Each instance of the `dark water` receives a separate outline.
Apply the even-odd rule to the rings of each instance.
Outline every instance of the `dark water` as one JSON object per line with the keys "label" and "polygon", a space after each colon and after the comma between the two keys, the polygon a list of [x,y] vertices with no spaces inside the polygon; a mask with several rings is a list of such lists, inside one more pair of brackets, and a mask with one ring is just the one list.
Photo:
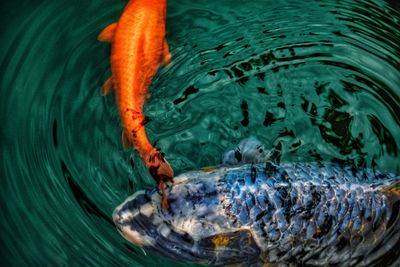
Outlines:
{"label": "dark water", "polygon": [[[168,6],[167,32],[174,63],[170,68],[160,70],[152,85],[152,96],[144,111],[151,120],[146,126],[151,142],[163,152],[177,173],[219,163],[223,152],[248,136],[255,135],[273,151],[275,160],[283,162],[324,160],[400,172],[400,13],[397,1],[320,1],[170,0]],[[109,58],[110,46],[96,41],[96,36],[106,25],[117,20],[126,2],[117,0],[10,1],[1,2],[0,35],[0,71],[1,93],[0,103],[1,247],[1,266],[188,266],[149,254],[125,241],[117,232],[111,221],[111,213],[120,202],[137,190],[155,184],[135,152],[122,150],[120,122],[113,96],[100,97],[99,89],[110,73]]]}

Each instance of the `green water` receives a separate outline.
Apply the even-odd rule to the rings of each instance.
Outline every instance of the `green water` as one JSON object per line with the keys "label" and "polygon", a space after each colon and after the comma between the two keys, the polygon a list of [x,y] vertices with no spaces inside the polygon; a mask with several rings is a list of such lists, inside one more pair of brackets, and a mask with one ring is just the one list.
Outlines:
{"label": "green water", "polygon": [[[151,120],[146,126],[151,142],[164,153],[177,174],[219,163],[223,152],[250,135],[256,136],[273,151],[274,159],[279,162],[323,160],[400,172],[400,9],[396,2],[375,1],[201,0],[170,0],[168,4],[167,35],[173,57],[173,66],[159,71],[152,85],[152,96],[144,110]],[[96,41],[96,36],[105,26],[118,19],[126,1],[106,0],[12,1],[1,2],[0,35],[0,123],[1,266],[188,266],[152,254],[130,244],[119,235],[111,220],[111,212],[122,201],[137,190],[155,184],[147,170],[133,151],[123,151],[121,143],[121,128],[113,94],[101,98],[99,89],[110,73],[109,58],[110,46]]]}

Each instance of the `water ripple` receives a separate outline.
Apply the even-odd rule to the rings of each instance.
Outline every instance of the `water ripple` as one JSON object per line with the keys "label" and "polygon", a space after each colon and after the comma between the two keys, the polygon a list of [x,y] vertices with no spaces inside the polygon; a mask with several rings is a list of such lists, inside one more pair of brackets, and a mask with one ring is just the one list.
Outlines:
{"label": "water ripple", "polygon": [[[293,1],[202,0],[198,1],[177,0],[169,2],[167,29],[173,60],[171,66],[160,70],[152,85],[152,97],[145,107],[145,112],[150,120],[146,125],[150,141],[165,154],[177,173],[219,163],[223,152],[232,147],[245,137],[256,135],[272,150],[275,161],[302,161],[325,160],[400,172],[399,156],[400,116],[400,12],[385,1]],[[179,266],[179,264],[144,252],[122,239],[111,222],[111,212],[123,199],[137,190],[155,184],[135,152],[122,149],[120,124],[113,94],[101,98],[99,89],[110,73],[109,60],[110,46],[97,42],[96,35],[107,25],[117,20],[125,4],[121,1],[61,1],[51,3],[22,2],[20,7],[10,4],[8,18],[10,27],[0,33],[3,41],[0,58],[0,76],[1,160],[2,236],[0,245],[4,250],[3,260],[10,265],[96,265]]]}

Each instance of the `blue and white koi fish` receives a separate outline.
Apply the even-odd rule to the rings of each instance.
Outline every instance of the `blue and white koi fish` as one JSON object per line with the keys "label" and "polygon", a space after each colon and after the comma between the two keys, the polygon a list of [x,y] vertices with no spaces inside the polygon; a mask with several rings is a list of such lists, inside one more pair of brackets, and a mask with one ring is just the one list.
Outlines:
{"label": "blue and white koi fish", "polygon": [[238,266],[357,266],[393,266],[399,263],[400,253],[400,176],[369,169],[359,169],[332,164],[312,163],[286,163],[278,165],[268,161],[268,153],[254,137],[241,142],[238,147],[225,155],[223,165],[213,170],[188,172],[174,178],[175,183],[166,189],[169,206],[167,210],[161,207],[162,198],[158,189],[140,191],[130,197],[114,211],[113,218],[118,229],[127,240],[150,251],[178,260],[210,265],[242,264]]}

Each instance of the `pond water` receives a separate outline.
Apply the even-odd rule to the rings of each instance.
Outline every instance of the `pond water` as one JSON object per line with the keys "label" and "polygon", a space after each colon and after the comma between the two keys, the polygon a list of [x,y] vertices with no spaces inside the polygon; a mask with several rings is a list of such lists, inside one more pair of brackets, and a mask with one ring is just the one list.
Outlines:
{"label": "pond water", "polygon": [[[270,0],[170,0],[168,4],[167,35],[173,59],[172,65],[159,71],[152,84],[151,97],[145,107],[145,113],[150,120],[146,125],[150,141],[163,152],[177,174],[220,163],[223,153],[248,136],[256,136],[272,151],[275,162],[330,161],[357,166],[365,166],[400,173],[400,9],[396,1]],[[118,19],[127,1],[103,0],[11,1],[1,2],[0,102],[0,134],[1,262],[6,266],[187,266],[152,254],[132,245],[123,239],[113,225],[111,215],[114,208],[135,191],[156,184],[134,151],[122,149],[120,121],[113,94],[102,97],[98,91],[110,73],[109,56],[111,47],[96,40],[98,33],[107,25]]]}

